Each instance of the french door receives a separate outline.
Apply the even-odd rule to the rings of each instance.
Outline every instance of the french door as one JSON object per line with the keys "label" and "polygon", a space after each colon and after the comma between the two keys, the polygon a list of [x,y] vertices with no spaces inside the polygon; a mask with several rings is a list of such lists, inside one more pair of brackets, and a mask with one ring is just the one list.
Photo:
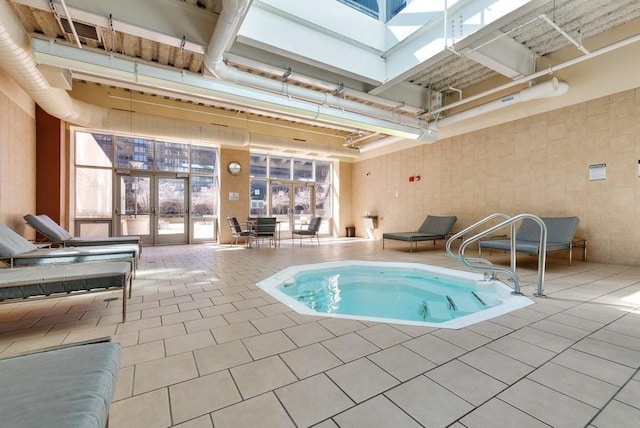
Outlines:
{"label": "french door", "polygon": [[116,227],[119,234],[124,235],[138,235],[142,237],[144,244],[151,245],[174,244],[183,244],[188,242],[189,231],[188,204],[188,178],[169,175],[133,173],[129,174],[117,174],[115,213],[116,217]]}
{"label": "french door", "polygon": [[281,233],[283,233],[285,238],[290,237],[290,231],[294,229],[298,229],[307,224],[314,213],[315,201],[315,189],[312,183],[300,182],[292,182],[272,181],[270,199],[271,215],[277,217]]}

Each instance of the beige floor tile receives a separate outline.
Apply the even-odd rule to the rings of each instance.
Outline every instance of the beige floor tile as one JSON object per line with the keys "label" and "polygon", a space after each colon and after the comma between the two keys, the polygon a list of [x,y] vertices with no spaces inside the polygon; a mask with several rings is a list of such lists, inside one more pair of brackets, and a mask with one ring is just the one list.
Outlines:
{"label": "beige floor tile", "polygon": [[327,371],[326,373],[354,402],[359,403],[392,387],[398,384],[398,380],[393,377],[366,358],[362,358]]}
{"label": "beige floor tile", "polygon": [[263,318],[257,319],[250,322],[262,333],[266,333],[291,327],[297,324],[290,318],[283,314],[277,314]]}
{"label": "beige floor tile", "polygon": [[142,319],[171,314],[178,312],[178,305],[166,305],[168,306],[163,306],[155,308],[142,310],[141,315]]}
{"label": "beige floor tile", "polygon": [[555,363],[614,385],[621,386],[632,376],[635,370],[632,368],[573,349],[570,349],[562,353],[551,361]]}
{"label": "beige floor tile", "polygon": [[169,387],[169,393],[171,400],[171,410],[173,417],[174,423],[179,423],[217,410],[230,405],[241,401],[241,398],[230,375],[227,371],[222,371],[177,384]]}
{"label": "beige floor tile", "polygon": [[406,342],[402,345],[437,364],[441,364],[457,357],[465,352],[465,350],[433,335],[434,334],[429,334],[416,338]]}
{"label": "beige floor tile", "polygon": [[548,350],[511,337],[510,335],[499,339],[486,345],[488,348],[520,361],[531,366],[536,367],[545,363],[556,355],[554,352]]}
{"label": "beige floor tile", "polygon": [[502,400],[548,424],[553,427],[562,428],[582,427],[596,415],[598,409],[532,381],[526,379],[512,386],[497,397]]}
{"label": "beige floor tile", "polygon": [[[628,383],[627,383],[616,397],[616,400],[637,407],[640,402],[640,380],[632,380]],[[637,373],[635,378],[638,379]]]}
{"label": "beige floor tile", "polygon": [[[551,362],[546,364],[529,374],[528,378],[557,391],[590,405],[596,407],[602,407],[615,395],[618,390],[616,386],[597,379],[594,377],[584,374],[563,366]],[[593,371],[597,371],[596,367]]]}
{"label": "beige floor tile", "polygon": [[409,428],[417,428],[421,426],[409,416],[385,397],[381,395],[379,395],[363,403],[336,416],[335,419],[340,426],[345,427],[380,428],[396,427]]}
{"label": "beige floor tile", "polygon": [[198,375],[193,356],[190,352],[177,355],[135,365],[134,391],[134,395],[136,395],[155,389],[167,386],[190,379],[197,377]]}
{"label": "beige floor tile", "polygon": [[308,427],[334,415],[355,405],[336,385],[323,374],[317,375],[276,390],[276,394],[283,405],[298,427]]}
{"label": "beige floor tile", "polygon": [[161,326],[161,317],[155,317],[142,320],[133,321],[128,318],[127,321],[128,322],[118,325],[117,334],[129,333],[130,332],[139,331],[150,328],[155,328]]}
{"label": "beige floor tile", "polygon": [[435,367],[435,364],[423,357],[408,349],[400,345],[392,347],[368,356],[369,359],[396,378],[401,381],[405,381],[421,374]]}
{"label": "beige floor tile", "polygon": [[490,338],[478,333],[465,329],[456,330],[442,329],[430,333],[458,347],[468,351],[475,349],[482,346],[491,341]]}
{"label": "beige floor tile", "polygon": [[131,346],[122,348],[121,353],[121,367],[124,367],[163,358],[165,355],[164,343],[161,341],[152,342],[140,345]]}
{"label": "beige floor tile", "polygon": [[445,427],[452,423],[473,409],[472,405],[458,397],[451,392],[424,376],[419,376],[385,393],[388,398],[410,415],[422,425],[432,427]]}
{"label": "beige floor tile", "polygon": [[223,315],[223,316],[229,324],[235,324],[253,320],[257,319],[264,318],[264,314],[255,308],[248,308],[250,309],[239,310],[236,312],[230,312]]}
{"label": "beige floor tile", "polygon": [[166,355],[170,356],[207,347],[216,344],[213,336],[209,330],[199,332],[165,339],[165,345]]}
{"label": "beige floor tile", "polygon": [[581,351],[621,364],[634,368],[638,368],[638,361],[640,361],[640,352],[601,341],[588,338],[585,339],[577,343],[573,346],[573,349]]}
{"label": "beige floor tile", "polygon": [[244,323],[236,324],[220,327],[215,328],[211,330],[215,338],[218,343],[222,343],[257,335],[260,333],[249,321]]}
{"label": "beige floor tile", "polygon": [[[382,251],[378,242],[363,240],[336,240],[341,244],[257,250],[233,249],[216,244],[146,247],[126,323],[121,323],[119,302],[103,303],[103,294],[0,305],[0,352],[6,355],[108,334],[122,345],[121,367],[112,408],[111,426],[211,428],[213,414],[221,415],[220,423],[260,414],[260,422],[301,427],[318,423],[317,428],[356,426],[425,426],[538,428],[542,420],[553,426],[583,426],[605,405],[589,428],[636,426],[640,378],[636,373],[640,359],[640,314],[621,300],[636,289],[628,286],[637,282],[640,269],[604,264],[578,263],[568,267],[564,258],[547,267],[546,286],[550,299],[534,298],[536,305],[459,330],[377,323],[298,314],[256,287],[256,282],[293,263],[314,263],[319,260],[360,259],[414,262],[416,255],[401,251]],[[457,268],[440,250],[420,252],[421,262]],[[535,261],[520,265],[524,292],[530,294],[534,290]],[[588,296],[603,296],[593,303],[558,298],[563,291],[583,300]],[[513,386],[492,399],[499,381]],[[611,401],[601,404],[618,388],[622,388]],[[388,379],[401,384],[384,389]],[[358,406],[345,392],[362,401]],[[185,312],[171,313],[176,306]],[[474,410],[469,402],[482,405]],[[227,326],[227,318],[238,323]]]}
{"label": "beige floor tile", "polygon": [[574,327],[560,322],[545,319],[534,323],[529,327],[536,329],[575,341],[579,340],[587,336],[590,332],[581,328]]}
{"label": "beige floor tile", "polygon": [[166,389],[161,389],[140,395],[112,403],[109,414],[109,428],[115,428],[148,427],[166,427],[171,426],[171,415],[169,405],[169,397]]}
{"label": "beige floor tile", "polygon": [[191,310],[193,311],[181,312],[161,316],[162,325],[169,325],[173,324],[182,323],[189,321],[196,320],[202,318],[201,313],[197,310]]}
{"label": "beige floor tile", "polygon": [[186,330],[191,333],[213,329],[220,327],[227,326],[228,324],[226,320],[220,315],[219,315],[191,320],[184,323]]}
{"label": "beige floor tile", "polygon": [[232,375],[244,399],[256,396],[265,392],[273,390],[296,381],[296,377],[282,361],[279,357],[273,356],[258,361],[235,367],[230,369]]}
{"label": "beige floor tile", "polygon": [[491,321],[484,321],[468,327],[467,329],[492,339],[497,339],[506,335],[507,335],[514,330]]}
{"label": "beige floor tile", "polygon": [[238,309],[230,303],[226,303],[228,304],[223,304],[197,309],[202,315],[204,317],[211,317],[217,315],[221,315],[225,313],[234,312]]}
{"label": "beige floor tile", "polygon": [[534,370],[534,367],[528,365],[522,362],[495,351],[491,349],[484,347],[473,351],[460,357],[459,360],[492,377],[510,385],[521,379]]}
{"label": "beige floor tile", "polygon": [[344,362],[348,362],[379,351],[380,349],[355,333],[349,333],[341,336],[321,342],[322,344]]}
{"label": "beige floor tile", "polygon": [[411,336],[404,333],[387,324],[378,324],[378,325],[357,331],[357,334],[363,337],[375,345],[382,349],[385,349],[411,339]]}
{"label": "beige floor tile", "polygon": [[138,340],[139,332],[135,331],[137,332],[126,333],[112,336],[112,341],[120,343],[121,347],[126,347],[133,346],[138,344]]}
{"label": "beige floor tile", "polygon": [[502,401],[494,398],[489,401],[462,418],[461,422],[465,428],[512,428],[516,427],[521,428],[548,428],[549,426],[529,415]]}
{"label": "beige floor tile", "polygon": [[243,339],[241,339],[254,360],[256,360],[281,353],[295,349],[296,345],[281,331],[276,331],[268,333]]}
{"label": "beige floor tile", "polygon": [[607,428],[611,427],[620,428],[636,428],[640,419],[640,410],[635,406],[631,406],[621,402],[614,400],[594,419],[592,426],[599,428]]}
{"label": "beige floor tile", "polygon": [[210,415],[205,415],[177,425],[173,425],[173,427],[178,428],[213,428],[213,423],[211,419]]}
{"label": "beige floor tile", "polygon": [[183,324],[171,324],[171,325],[145,329],[140,331],[139,340],[141,344],[145,343],[173,337],[185,335],[186,331]]}
{"label": "beige floor tile", "polygon": [[628,348],[636,351],[640,351],[640,339],[632,335],[623,334],[613,330],[606,327],[592,334],[590,338],[603,341],[609,343],[626,348]]}
{"label": "beige floor tile", "polygon": [[249,399],[213,413],[212,418],[216,428],[286,428],[295,426],[273,393],[268,393]]}
{"label": "beige floor tile", "polygon": [[563,337],[530,327],[525,327],[516,331],[515,331],[508,336],[557,353],[561,352],[571,346],[575,341]]}
{"label": "beige floor tile", "polygon": [[297,377],[301,379],[311,376],[341,365],[341,361],[320,344],[314,344],[281,354],[282,358],[290,369],[294,372]]}
{"label": "beige floor tile", "polygon": [[329,318],[319,321],[321,325],[335,335],[338,336],[366,328],[366,325],[356,320],[351,320],[335,318]]}
{"label": "beige floor tile", "polygon": [[134,369],[133,365],[128,367],[123,367],[119,369],[118,376],[114,393],[112,401],[118,401],[132,396],[133,392],[133,383]]}
{"label": "beige floor tile", "polygon": [[334,335],[317,322],[310,322],[304,324],[289,328],[284,329],[284,333],[300,347],[323,341],[335,337]]}
{"label": "beige floor tile", "polygon": [[252,361],[251,357],[244,346],[240,341],[234,341],[208,347],[194,351],[194,355],[198,369],[201,374],[208,374],[244,364],[248,362]]}
{"label": "beige floor tile", "polygon": [[456,360],[437,367],[424,375],[475,406],[478,406],[487,401],[508,387],[508,385],[468,365]]}

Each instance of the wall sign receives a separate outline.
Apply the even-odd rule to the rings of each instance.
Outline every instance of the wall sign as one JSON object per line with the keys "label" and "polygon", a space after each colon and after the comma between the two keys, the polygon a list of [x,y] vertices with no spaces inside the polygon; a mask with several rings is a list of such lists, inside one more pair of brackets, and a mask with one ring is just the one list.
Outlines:
{"label": "wall sign", "polygon": [[606,178],[606,166],[605,162],[600,164],[595,164],[589,165],[589,179],[590,181],[597,180],[605,180]]}

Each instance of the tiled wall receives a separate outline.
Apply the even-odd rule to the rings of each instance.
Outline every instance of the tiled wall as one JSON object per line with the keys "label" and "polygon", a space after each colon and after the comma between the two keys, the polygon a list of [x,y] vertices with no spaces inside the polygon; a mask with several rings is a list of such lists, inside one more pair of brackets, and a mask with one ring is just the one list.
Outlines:
{"label": "tiled wall", "polygon": [[[456,214],[459,220],[454,230],[459,230],[495,211],[513,215],[526,212],[542,216],[576,215],[581,219],[577,235],[588,239],[588,254],[591,261],[636,265],[640,265],[640,178],[637,173],[640,156],[640,89],[635,89],[466,134],[356,163],[353,169],[353,212],[361,231],[363,226],[360,217],[366,212],[377,214],[382,218],[375,235],[380,236],[383,232],[415,230],[427,214],[447,215]],[[606,163],[607,180],[589,181],[589,165]],[[409,177],[418,175],[421,180],[409,182]]]}
{"label": "tiled wall", "polygon": [[0,221],[27,237],[33,237],[33,231],[26,226],[22,216],[35,210],[35,183],[36,179],[35,170],[35,128],[34,105],[25,93],[12,82],[0,74]]}

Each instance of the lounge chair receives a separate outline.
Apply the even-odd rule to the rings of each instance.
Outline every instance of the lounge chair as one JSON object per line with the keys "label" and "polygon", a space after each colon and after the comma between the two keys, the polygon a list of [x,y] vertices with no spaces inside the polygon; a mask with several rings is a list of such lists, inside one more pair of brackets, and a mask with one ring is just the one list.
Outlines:
{"label": "lounge chair", "polygon": [[450,233],[453,226],[457,220],[457,216],[440,216],[428,215],[417,231],[409,232],[383,233],[383,250],[385,239],[404,241],[410,243],[410,252],[413,252],[414,244],[417,249],[417,243],[421,241],[433,241],[434,246],[437,240],[443,240],[448,239]]}
{"label": "lounge chair", "polygon": [[123,293],[122,298],[122,322],[126,321],[126,310],[127,288],[130,296],[132,281],[132,264],[124,261],[110,261],[95,263],[54,264],[0,269],[0,301],[4,301],[39,296],[54,296],[58,294],[79,291],[109,291],[115,288],[121,288]]}
{"label": "lounge chair", "polygon": [[244,239],[246,245],[248,245],[251,233],[251,230],[243,230],[236,217],[228,217],[227,219],[232,235],[233,240],[232,245],[237,245],[240,239]]}
{"label": "lounge chair", "polygon": [[269,243],[274,245],[275,248],[276,244],[276,235],[277,221],[276,217],[257,217],[253,226],[250,235],[250,242],[255,240],[257,248],[261,239],[267,239]]}
{"label": "lounge chair", "polygon": [[131,263],[135,275],[139,253],[139,245],[131,244],[125,244],[98,246],[54,248],[39,248],[5,225],[0,223],[0,261],[7,261],[11,267],[18,266],[45,264],[114,260],[125,260]]}
{"label": "lounge chair", "polygon": [[59,225],[52,219],[48,216],[44,214],[39,215],[25,214],[24,218],[28,224],[45,237],[52,243],[64,246],[95,246],[117,244],[135,244],[139,246],[142,251],[142,240],[140,236],[126,236],[110,237],[88,238],[75,237]]}
{"label": "lounge chair", "polygon": [[[583,260],[586,260],[586,245],[584,240],[580,240],[579,246],[575,241],[575,235],[579,222],[579,217],[541,217],[547,228],[547,236],[546,253],[565,251],[569,251],[569,265],[571,265],[573,248],[578,246],[583,249]],[[540,226],[533,220],[524,218],[521,223],[516,233],[515,242],[515,248],[517,252],[525,252],[531,254],[539,254],[540,248]],[[479,241],[479,254],[483,249],[492,250],[499,250],[510,251],[511,247],[511,239],[491,239]]]}
{"label": "lounge chair", "polygon": [[317,241],[318,245],[320,245],[319,238],[319,229],[322,221],[322,217],[312,217],[306,229],[293,229],[291,233],[292,233],[292,240],[294,240],[296,235],[298,235],[300,239],[300,246],[302,246],[302,240],[303,236],[308,236],[312,239],[315,237]]}
{"label": "lounge chair", "polygon": [[0,381],[4,387],[0,397],[0,413],[2,417],[2,425],[8,427],[53,427],[102,428],[107,426],[110,406],[115,390],[121,358],[121,348],[118,342],[110,342],[110,338],[101,338],[81,343],[68,344],[11,357],[0,359]]}

